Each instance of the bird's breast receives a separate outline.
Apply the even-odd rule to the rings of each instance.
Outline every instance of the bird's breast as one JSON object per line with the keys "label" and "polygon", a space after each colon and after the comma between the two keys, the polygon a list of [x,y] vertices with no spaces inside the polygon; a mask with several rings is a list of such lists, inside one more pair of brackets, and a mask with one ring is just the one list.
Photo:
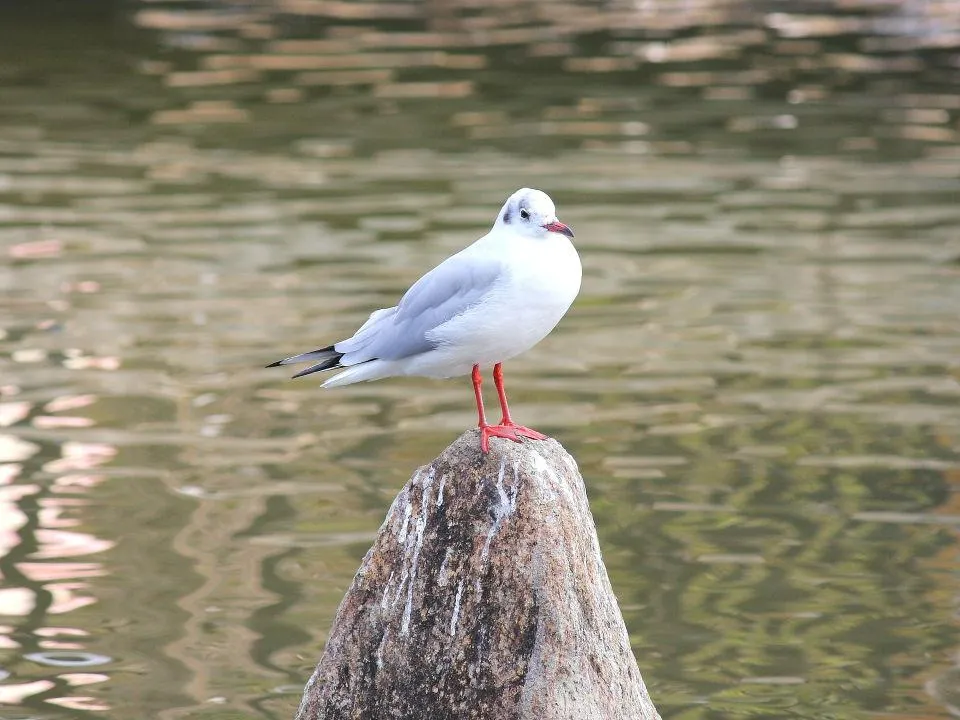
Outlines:
{"label": "bird's breast", "polygon": [[508,258],[502,280],[492,292],[474,307],[437,329],[435,337],[445,347],[445,351],[461,360],[481,364],[499,362],[513,357],[533,347],[553,329],[567,311],[579,291],[581,278],[581,267],[578,255],[570,242],[547,253],[515,254]]}
{"label": "bird's breast", "polygon": [[539,308],[550,313],[558,311],[562,317],[579,292],[582,272],[579,256],[571,243],[567,239],[555,240],[551,237],[549,249],[533,248],[527,249],[511,262],[508,285],[517,302]]}

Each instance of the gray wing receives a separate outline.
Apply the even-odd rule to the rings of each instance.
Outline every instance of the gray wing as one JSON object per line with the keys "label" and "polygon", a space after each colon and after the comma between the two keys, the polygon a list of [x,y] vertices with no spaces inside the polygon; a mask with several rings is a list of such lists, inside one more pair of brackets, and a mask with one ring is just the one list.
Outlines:
{"label": "gray wing", "polygon": [[465,311],[479,301],[494,288],[503,271],[502,266],[498,261],[481,259],[461,252],[449,258],[422,277],[407,291],[397,306],[375,311],[358,331],[349,339],[336,343],[335,350],[344,355],[340,362],[344,365],[353,365],[375,359],[396,360],[419,354],[435,348],[436,344],[426,337],[430,331]]}

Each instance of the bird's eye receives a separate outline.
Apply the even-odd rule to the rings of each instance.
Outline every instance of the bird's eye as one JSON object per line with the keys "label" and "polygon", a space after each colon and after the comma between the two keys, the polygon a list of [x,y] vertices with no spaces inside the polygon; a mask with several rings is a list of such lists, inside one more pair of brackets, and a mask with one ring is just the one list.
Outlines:
{"label": "bird's eye", "polygon": [[525,220],[529,219],[529,212],[525,209],[521,209],[519,213],[521,218]]}

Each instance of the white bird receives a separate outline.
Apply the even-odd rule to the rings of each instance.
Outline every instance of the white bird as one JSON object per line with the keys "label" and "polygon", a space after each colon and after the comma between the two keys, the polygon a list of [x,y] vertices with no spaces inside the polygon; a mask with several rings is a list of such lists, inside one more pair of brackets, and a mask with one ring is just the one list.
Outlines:
{"label": "white bird", "polygon": [[[578,295],[581,281],[581,261],[571,241],[573,231],[557,219],[554,203],[546,193],[524,187],[508,197],[489,233],[422,276],[403,296],[396,306],[374,311],[353,336],[326,347],[285,358],[266,367],[308,362],[316,362],[292,377],[296,378],[324,370],[346,368],[322,384],[325,388],[393,376],[421,376],[442,378],[472,374],[483,453],[489,451],[489,437],[500,437],[519,442],[521,438],[546,439],[543,434],[512,422],[503,383],[502,363],[530,349],[552,331]],[[481,392],[481,366],[493,365],[493,376],[503,414],[499,425],[491,425],[486,422]]]}

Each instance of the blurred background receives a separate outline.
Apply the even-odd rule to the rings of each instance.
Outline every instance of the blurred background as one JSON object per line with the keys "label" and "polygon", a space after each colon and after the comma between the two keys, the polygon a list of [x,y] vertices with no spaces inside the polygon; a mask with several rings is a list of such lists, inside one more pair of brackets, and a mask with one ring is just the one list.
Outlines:
{"label": "blurred background", "polygon": [[650,693],[666,718],[945,718],[960,715],[960,563],[960,46],[960,4],[955,0],[181,0],[7,0],[0,4],[0,698],[2,718],[290,718],[323,645],[334,611],[397,490],[475,419],[469,380],[393,380],[330,391],[263,364],[342,337],[438,261],[484,233],[507,194],[524,184],[549,191],[576,237],[585,268],[581,297],[552,336],[506,369],[516,419],[556,436],[581,462],[609,571]]}

